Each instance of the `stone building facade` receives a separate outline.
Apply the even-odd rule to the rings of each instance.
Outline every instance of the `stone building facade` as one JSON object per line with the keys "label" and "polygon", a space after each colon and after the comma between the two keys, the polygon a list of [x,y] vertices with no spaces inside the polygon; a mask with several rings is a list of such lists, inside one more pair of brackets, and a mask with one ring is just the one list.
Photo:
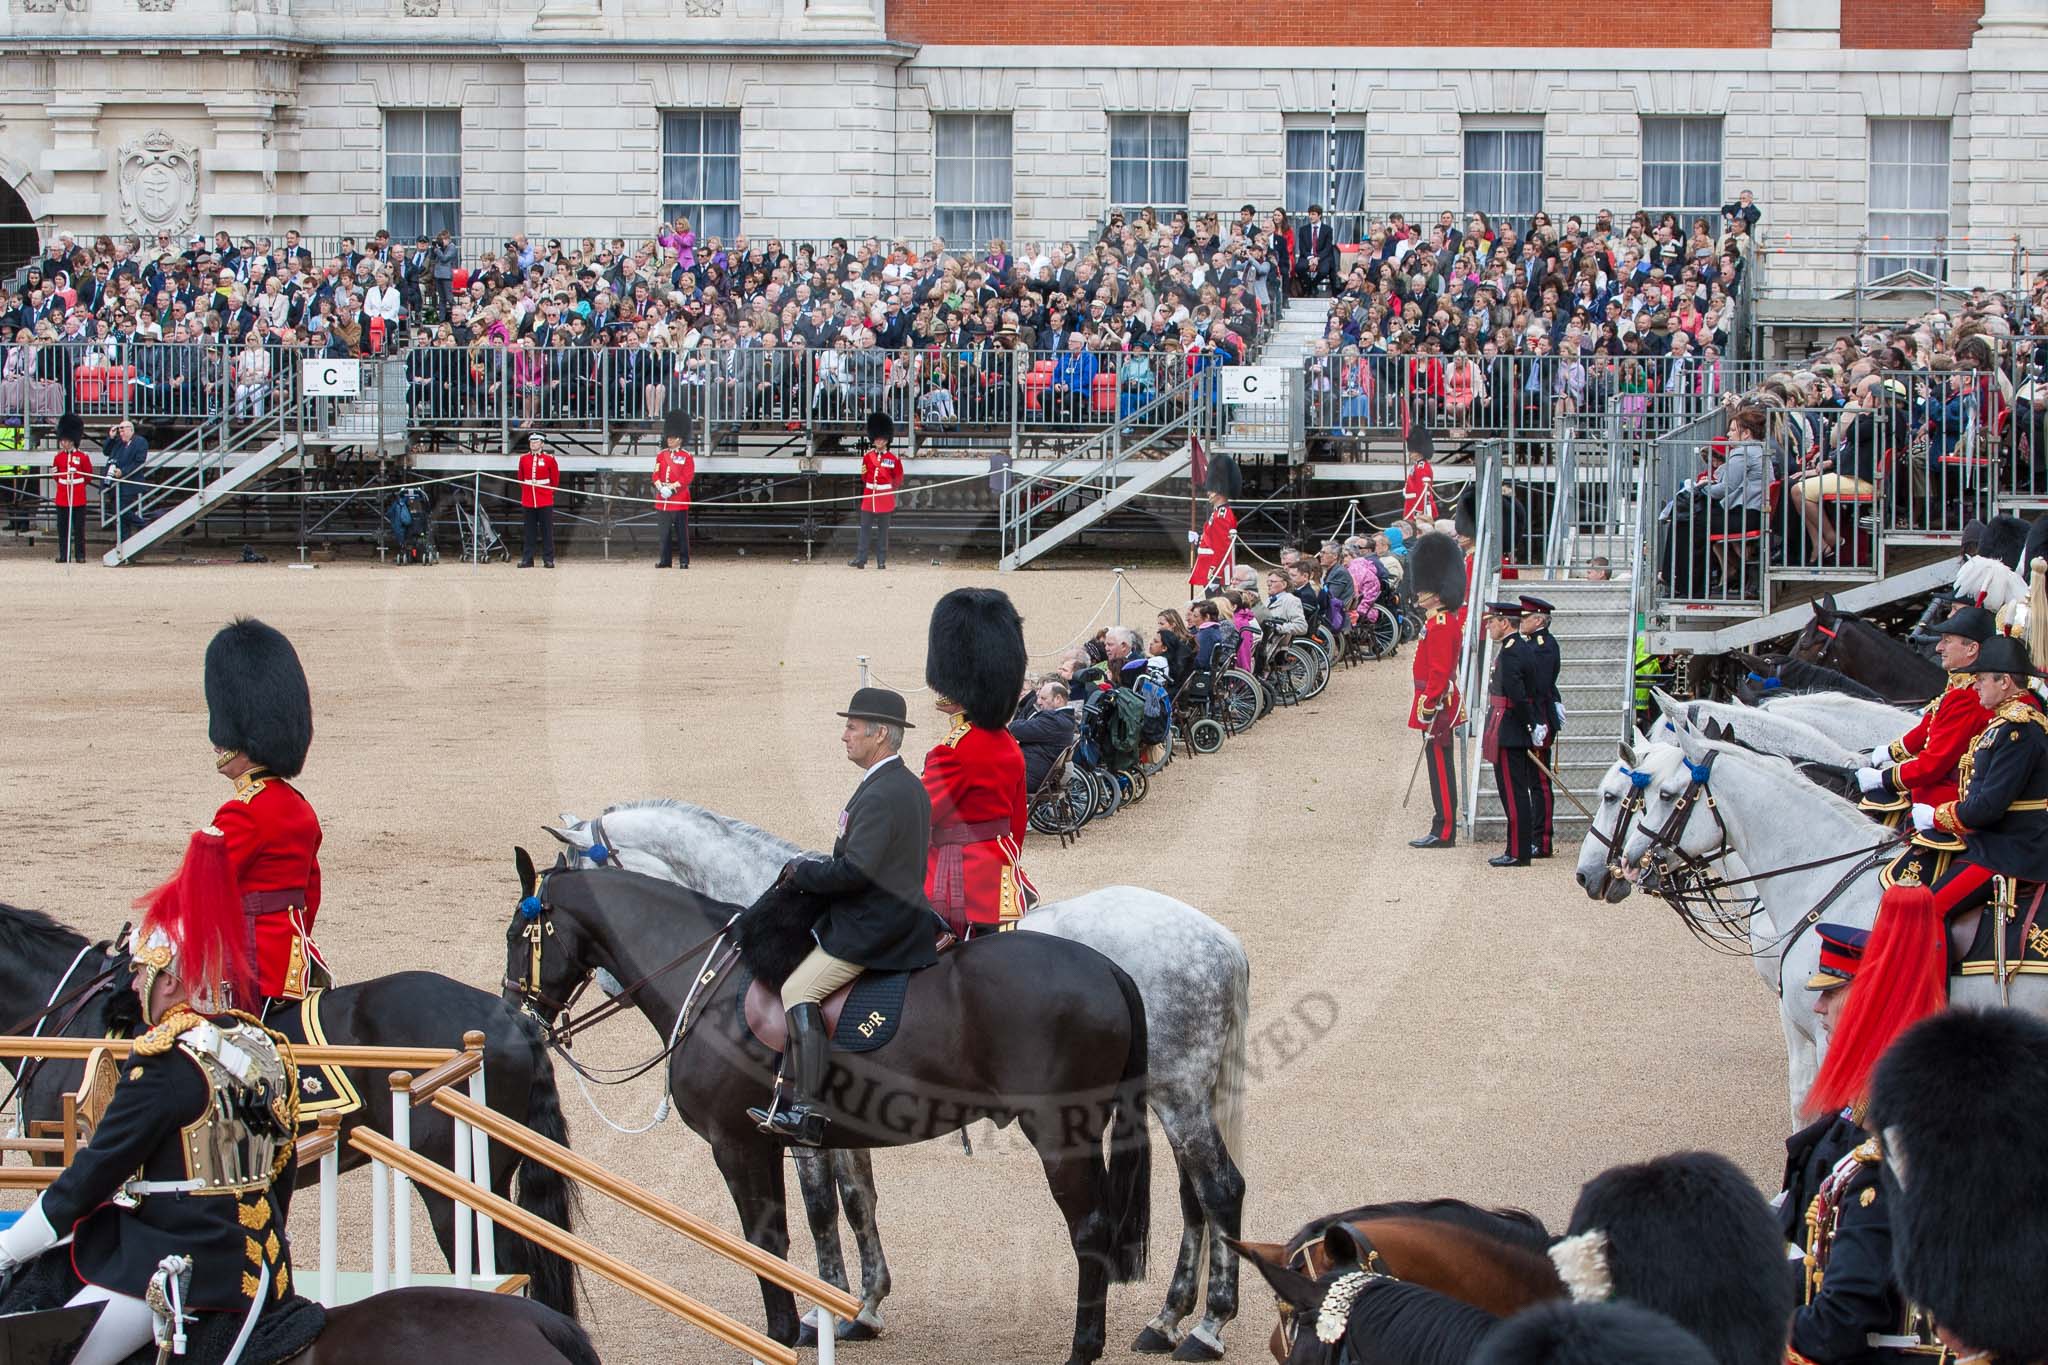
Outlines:
{"label": "stone building facade", "polygon": [[695,212],[703,229],[811,240],[840,235],[1065,238],[1088,231],[1116,201],[1213,209],[1330,198],[1373,213],[1461,210],[1699,208],[1749,187],[1765,207],[1768,238],[1826,246],[1907,232],[1995,246],[2038,229],[2048,191],[2039,153],[2048,128],[2048,0],[1729,0],[1709,10],[1631,11],[1546,0],[1437,0],[1424,19],[1376,6],[1248,6],[1219,0],[1138,0],[1081,11],[995,0],[4,0],[0,51],[0,216],[75,232],[364,234],[382,225],[452,225],[472,244],[511,234],[646,237],[667,208]]}

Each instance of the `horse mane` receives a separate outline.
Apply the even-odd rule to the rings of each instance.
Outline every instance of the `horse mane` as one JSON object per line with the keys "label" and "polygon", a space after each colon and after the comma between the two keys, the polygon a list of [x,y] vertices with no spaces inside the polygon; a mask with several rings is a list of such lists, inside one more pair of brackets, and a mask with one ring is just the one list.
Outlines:
{"label": "horse mane", "polygon": [[607,807],[603,815],[640,810],[670,810],[715,824],[735,837],[764,841],[796,853],[803,850],[782,837],[739,819],[677,798],[655,797],[620,803]]}
{"label": "horse mane", "polygon": [[1511,1207],[1489,1210],[1459,1199],[1442,1198],[1419,1201],[1394,1201],[1358,1207],[1316,1218],[1299,1230],[1286,1245],[1289,1258],[1310,1242],[1320,1239],[1332,1226],[1386,1218],[1411,1218],[1448,1224],[1484,1235],[1514,1247],[1544,1254],[1553,1238],[1534,1213]]}
{"label": "horse mane", "polygon": [[1780,755],[1763,754],[1736,743],[1725,741],[1702,741],[1708,749],[1724,754],[1732,754],[1753,764],[1775,779],[1797,784],[1798,790],[1819,801],[1822,812],[1845,826],[1855,826],[1875,836],[1879,829],[1856,803],[1811,780],[1793,760]]}
{"label": "horse mane", "polygon": [[1874,690],[1838,671],[1819,664],[1788,658],[1777,667],[1777,676],[1784,690],[1802,693],[1840,692],[1862,699],[1887,704],[1882,696]]}
{"label": "horse mane", "polygon": [[0,902],[0,956],[19,957],[43,948],[74,954],[88,943],[87,938],[44,913]]}
{"label": "horse mane", "polygon": [[[1351,1306],[1344,1339],[1346,1359],[1365,1365],[1465,1365],[1501,1320],[1494,1315],[1423,1286],[1390,1279],[1368,1281]],[[1325,1290],[1341,1272],[1325,1277]]]}

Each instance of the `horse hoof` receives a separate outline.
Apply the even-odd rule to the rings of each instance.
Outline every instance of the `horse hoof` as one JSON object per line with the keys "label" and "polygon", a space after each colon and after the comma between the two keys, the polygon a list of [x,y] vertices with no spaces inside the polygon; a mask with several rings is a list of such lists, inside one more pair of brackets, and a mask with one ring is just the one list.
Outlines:
{"label": "horse hoof", "polygon": [[1214,1346],[1203,1340],[1195,1332],[1190,1332],[1174,1352],[1172,1358],[1177,1361],[1217,1361],[1223,1358],[1224,1353],[1220,1347]]}
{"label": "horse hoof", "polygon": [[876,1340],[882,1335],[881,1326],[857,1319],[837,1324],[835,1332],[836,1339],[845,1342],[860,1342]]}
{"label": "horse hoof", "polygon": [[797,1349],[815,1349],[818,1340],[816,1327],[806,1320],[801,1327],[796,1340],[793,1344]]}
{"label": "horse hoof", "polygon": [[1176,1348],[1173,1339],[1149,1324],[1136,1338],[1131,1347],[1132,1352],[1144,1354],[1172,1354]]}

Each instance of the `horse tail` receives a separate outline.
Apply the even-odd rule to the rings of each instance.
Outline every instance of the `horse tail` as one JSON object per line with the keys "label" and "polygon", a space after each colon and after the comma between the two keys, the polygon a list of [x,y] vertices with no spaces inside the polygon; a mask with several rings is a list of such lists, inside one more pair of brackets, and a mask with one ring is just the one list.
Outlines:
{"label": "horse tail", "polygon": [[555,1314],[542,1316],[538,1326],[543,1339],[560,1354],[569,1365],[601,1365],[601,1361],[586,1331],[573,1318]]}
{"label": "horse tail", "polygon": [[1131,1026],[1129,1049],[1115,1095],[1108,1131],[1110,1150],[1107,1168],[1106,1215],[1109,1234],[1107,1255],[1112,1283],[1137,1282],[1145,1278],[1149,1231],[1151,1179],[1150,1133],[1147,1110],[1148,1032],[1144,1004],[1134,980],[1112,962],[1109,967],[1124,998]]}
{"label": "horse tail", "polygon": [[[572,1231],[576,1209],[573,1187],[566,1177],[549,1165],[522,1155],[516,1168],[514,1202],[523,1209],[566,1231]],[[531,1297],[573,1321],[577,1315],[577,1278],[574,1264],[559,1254],[532,1242],[522,1242],[521,1266],[530,1279]],[[568,1130],[556,1087],[551,1061],[537,1039],[533,1039],[536,1065],[528,1098],[525,1125],[539,1136],[567,1147]]]}
{"label": "horse tail", "polygon": [[1249,1014],[1250,1008],[1249,963],[1241,944],[1233,940],[1236,952],[1232,967],[1232,982],[1219,1069],[1211,1094],[1211,1109],[1226,1149],[1237,1163],[1245,1159],[1242,1142],[1248,1057]]}

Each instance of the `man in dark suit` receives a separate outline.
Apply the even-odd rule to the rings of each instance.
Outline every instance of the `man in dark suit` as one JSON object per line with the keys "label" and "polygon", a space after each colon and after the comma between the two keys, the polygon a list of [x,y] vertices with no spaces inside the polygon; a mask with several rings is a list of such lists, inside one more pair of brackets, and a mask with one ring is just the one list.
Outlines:
{"label": "man in dark suit", "polygon": [[1296,230],[1294,277],[1299,293],[1312,296],[1325,281],[1334,295],[1336,290],[1337,253],[1331,228],[1323,220],[1323,210],[1319,204],[1309,207],[1307,222]]}
{"label": "man in dark suit", "polygon": [[149,449],[148,441],[137,433],[133,422],[124,418],[113,427],[103,447],[104,465],[116,501],[117,517],[117,539],[124,539],[140,530],[144,524],[139,508],[139,500],[145,490],[140,478]]}
{"label": "man in dark suit", "polygon": [[841,716],[847,720],[841,738],[848,759],[865,772],[842,813],[831,857],[802,856],[785,865],[777,886],[827,897],[831,902],[813,930],[817,945],[783,984],[780,997],[787,1013],[786,1094],[779,1093],[773,1108],[748,1111],[764,1132],[802,1146],[823,1146],[826,1119],[817,1104],[829,1061],[822,1002],[868,969],[903,972],[934,964],[937,923],[923,895],[932,813],[923,782],[901,762],[899,751],[908,723],[903,695],[881,688],[860,688]]}

